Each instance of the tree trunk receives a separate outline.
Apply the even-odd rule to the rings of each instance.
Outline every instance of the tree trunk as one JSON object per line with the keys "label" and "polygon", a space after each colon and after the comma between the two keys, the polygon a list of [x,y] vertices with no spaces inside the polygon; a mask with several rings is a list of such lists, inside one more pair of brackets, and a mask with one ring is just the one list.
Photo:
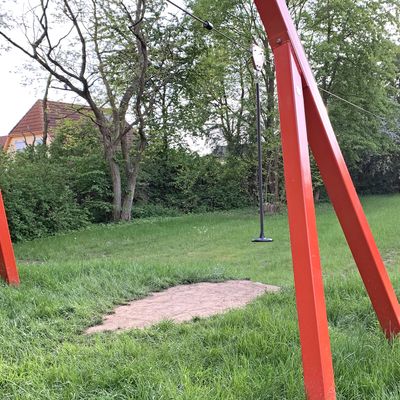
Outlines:
{"label": "tree trunk", "polygon": [[137,166],[132,173],[128,178],[126,194],[124,195],[123,204],[122,202],[121,220],[126,221],[130,221],[132,216],[132,211],[133,201],[135,194],[136,184],[139,170],[138,166]]}
{"label": "tree trunk", "polygon": [[271,187],[271,183],[272,166],[270,161],[269,163],[270,156],[272,152],[267,150],[264,152],[265,156],[265,161],[264,163],[266,171],[266,176],[265,183],[266,181],[265,188],[264,199],[265,203],[268,203],[270,199],[269,198],[269,194]]}
{"label": "tree trunk", "polygon": [[42,142],[45,147],[47,144],[49,127],[48,108],[48,96],[51,83],[52,79],[52,76],[53,75],[49,74],[46,84],[45,93],[43,99],[42,108],[43,106],[43,125],[44,125]]}
{"label": "tree trunk", "polygon": [[274,165],[274,201],[275,205],[278,205],[280,202],[279,174],[279,155],[278,150],[277,148],[275,152]]}
{"label": "tree trunk", "polygon": [[320,201],[320,189],[315,189],[314,192],[314,202],[317,203]]}
{"label": "tree trunk", "polygon": [[121,207],[122,199],[121,178],[120,169],[118,164],[113,157],[107,156],[107,158],[110,170],[113,189],[113,221],[118,222],[121,218]]}

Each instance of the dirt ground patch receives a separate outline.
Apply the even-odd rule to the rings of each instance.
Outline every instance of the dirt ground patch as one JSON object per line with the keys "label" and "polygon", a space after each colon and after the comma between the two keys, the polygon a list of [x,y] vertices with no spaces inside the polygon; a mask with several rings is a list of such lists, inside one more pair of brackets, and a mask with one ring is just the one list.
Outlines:
{"label": "dirt ground patch", "polygon": [[257,297],[267,292],[278,292],[280,287],[244,280],[232,280],[219,283],[204,282],[195,284],[175,286],[164,291],[151,294],[145,298],[133,301],[125,305],[117,307],[112,314],[106,316],[101,324],[87,329],[86,334],[106,331],[125,330],[135,328],[145,328],[165,320],[171,320],[175,322],[188,321],[195,317],[205,317],[221,313],[230,309],[242,307]]}

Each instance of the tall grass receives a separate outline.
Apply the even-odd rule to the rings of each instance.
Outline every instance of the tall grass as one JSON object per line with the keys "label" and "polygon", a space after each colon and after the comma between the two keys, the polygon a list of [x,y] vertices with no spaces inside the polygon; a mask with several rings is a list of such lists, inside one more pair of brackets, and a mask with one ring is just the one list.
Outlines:
{"label": "tall grass", "polygon": [[[16,250],[22,281],[21,288],[0,287],[0,399],[166,399],[304,399],[287,219],[286,214],[268,217],[267,232],[275,241],[271,244],[254,244],[249,241],[258,234],[256,210],[239,211],[136,221],[131,224],[96,226],[74,233],[18,244]],[[318,207],[318,225],[336,380],[339,399],[400,399],[400,340],[388,343],[381,331],[331,207],[324,204]],[[222,280],[227,278],[247,278],[284,287],[281,293],[264,295],[245,308],[210,318],[177,325],[167,321],[143,331],[133,330],[122,333],[107,333],[88,336],[83,334],[84,329],[100,321],[103,314],[111,311],[115,305],[179,283]],[[365,198],[365,209],[398,295],[400,287],[399,267],[400,262],[399,235],[400,196]]]}

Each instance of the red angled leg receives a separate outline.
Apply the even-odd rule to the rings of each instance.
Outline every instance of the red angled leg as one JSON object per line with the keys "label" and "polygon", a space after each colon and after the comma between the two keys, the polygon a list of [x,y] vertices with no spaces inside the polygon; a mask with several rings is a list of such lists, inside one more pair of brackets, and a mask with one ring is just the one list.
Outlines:
{"label": "red angled leg", "polygon": [[329,195],[366,288],[380,323],[388,339],[400,332],[400,307],[386,270],[375,242],[342,155],[325,109],[320,98],[316,96],[307,88],[305,92],[305,102],[309,142]]}
{"label": "red angled leg", "polygon": [[290,229],[297,306],[305,386],[308,400],[332,400],[336,398],[327,319],[319,252],[311,176],[306,124],[301,77],[293,57],[290,42],[274,48],[281,124],[285,179]]}
{"label": "red angled leg", "polygon": [[12,244],[8,226],[2,195],[0,190],[0,275],[7,283],[15,285],[19,285],[19,277],[18,273]]}

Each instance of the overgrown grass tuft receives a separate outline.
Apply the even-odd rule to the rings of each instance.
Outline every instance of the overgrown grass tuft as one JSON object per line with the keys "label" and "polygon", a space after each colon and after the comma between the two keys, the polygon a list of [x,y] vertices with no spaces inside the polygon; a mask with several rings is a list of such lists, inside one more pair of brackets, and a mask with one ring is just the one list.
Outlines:
{"label": "overgrown grass tuft", "polygon": [[[133,221],[131,224],[96,226],[74,233],[19,244],[15,247],[23,283],[18,289],[0,285],[0,399],[191,399],[280,399],[304,399],[287,219],[284,214],[267,219],[268,234],[276,241],[272,244],[254,244],[249,241],[258,234],[256,211],[251,210]],[[398,338],[389,345],[380,329],[340,229],[329,205],[323,204],[318,209],[318,222],[338,398],[343,400],[370,399],[398,400],[400,396],[400,344]],[[87,327],[99,322],[103,314],[111,311],[115,305],[179,283],[222,280],[229,278],[247,278],[284,287],[282,293],[264,295],[245,308],[207,319],[196,318],[193,322],[177,325],[167,321],[143,331],[133,330],[122,333],[107,333],[90,336],[82,334]],[[398,294],[400,289],[398,237],[400,228],[394,216],[400,215],[400,196],[365,198],[365,209]]]}

